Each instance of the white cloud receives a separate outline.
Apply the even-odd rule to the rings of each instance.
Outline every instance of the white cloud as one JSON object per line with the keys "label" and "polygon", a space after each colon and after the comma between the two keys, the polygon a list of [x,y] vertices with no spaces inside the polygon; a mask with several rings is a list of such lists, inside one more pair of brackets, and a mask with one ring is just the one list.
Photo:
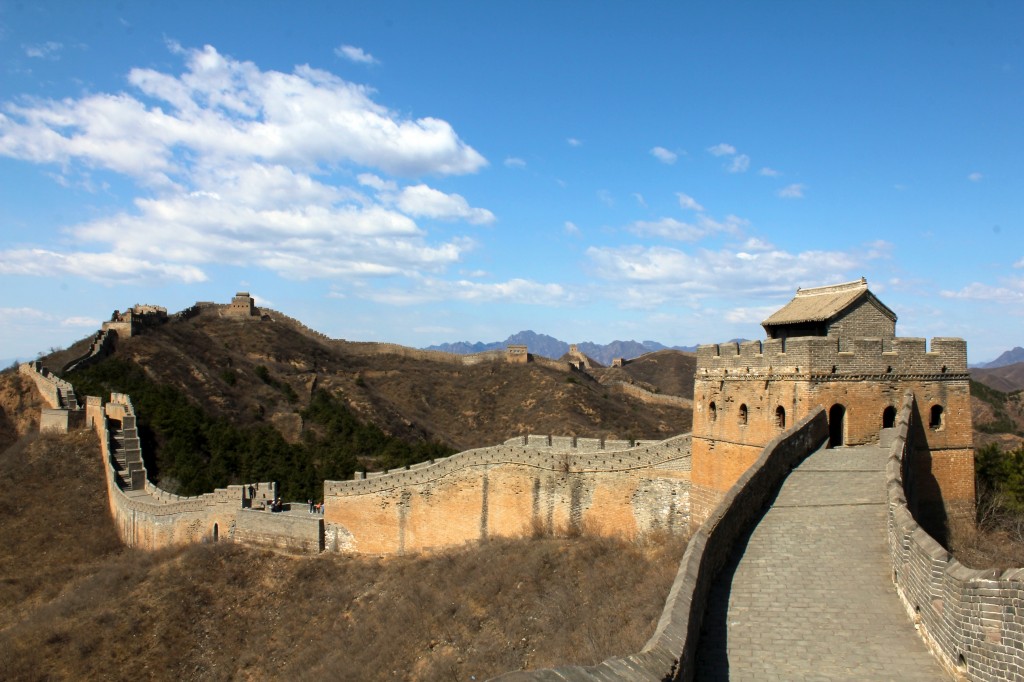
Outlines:
{"label": "white cloud", "polygon": [[665,148],[658,146],[656,146],[650,150],[650,154],[663,163],[668,164],[674,164],[678,158],[677,154]]}
{"label": "white cloud", "polygon": [[564,232],[569,235],[573,236],[577,236],[581,234],[581,230],[576,224],[571,221],[565,221],[564,226]]}
{"label": "white cloud", "polygon": [[574,147],[578,147],[582,146],[583,142],[575,137],[570,137],[566,139],[567,144]]}
{"label": "white cloud", "polygon": [[506,167],[513,168],[525,168],[527,164],[525,160],[517,157],[508,157],[503,162]]}
{"label": "white cloud", "polygon": [[748,301],[751,297],[787,295],[806,282],[841,281],[867,260],[862,254],[833,251],[809,251],[794,253],[774,248],[753,253],[726,248],[719,250],[700,249],[691,251],[661,246],[647,247],[637,245],[629,247],[592,247],[586,252],[596,276],[609,283],[609,296],[618,297],[620,303],[634,307],[653,307],[667,302],[693,298],[720,297],[738,297]]}
{"label": "white cloud", "polygon": [[1024,258],[1021,259],[1014,263],[1012,267],[1017,268],[1024,268]]}
{"label": "white cloud", "polygon": [[777,195],[782,198],[804,198],[805,185],[800,183],[795,183],[778,190]]}
{"label": "white cloud", "polygon": [[0,154],[36,163],[61,165],[61,178],[97,168],[120,172],[144,186],[131,209],[68,227],[72,244],[64,249],[26,248],[0,251],[0,273],[43,276],[69,274],[108,283],[205,280],[208,263],[266,268],[289,278],[358,278],[396,275],[414,277],[442,271],[475,246],[471,239],[459,236],[432,243],[415,219],[458,220],[487,225],[496,219],[488,209],[474,207],[460,194],[441,192],[422,183],[405,186],[381,174],[446,175],[475,172],[487,161],[459,138],[446,122],[432,118],[408,119],[373,102],[371,89],[349,83],[327,72],[300,65],[291,74],[260,69],[254,64],[225,57],[210,46],[193,51],[169,42],[168,48],[187,62],[181,75],[134,68],[127,78],[138,94],[93,93],[78,99],[7,101],[0,110]]}
{"label": "white cloud", "polygon": [[597,191],[597,196],[600,202],[609,207],[613,207],[615,203],[614,199],[610,191],[606,189],[602,189]]}
{"label": "white cloud", "polygon": [[725,143],[721,143],[708,148],[708,152],[715,156],[728,156],[736,154],[736,148],[732,145]]}
{"label": "white cloud", "polygon": [[641,193],[635,192],[630,195],[636,200],[638,205],[644,208],[649,207],[644,197]]}
{"label": "white cloud", "polygon": [[39,310],[27,307],[19,307],[15,308],[9,307],[0,307],[0,319],[7,323],[15,321],[44,321],[53,319],[51,315]]}
{"label": "white cloud", "polygon": [[26,55],[31,58],[45,59],[54,61],[59,59],[63,46],[62,42],[48,41],[43,43],[31,45],[24,45],[23,48]]}
{"label": "white cloud", "polygon": [[972,172],[966,177],[972,182],[980,182],[984,177],[982,173],[978,172]]}
{"label": "white cloud", "polygon": [[412,216],[449,220],[456,219],[463,219],[474,224],[489,224],[495,222],[495,216],[490,210],[470,207],[467,201],[461,196],[457,194],[447,194],[422,184],[403,188],[397,199],[397,206],[405,213]]}
{"label": "white cloud", "polygon": [[726,311],[724,316],[727,321],[732,323],[759,324],[770,316],[779,308],[773,305],[771,306],[745,307],[732,308]]}
{"label": "white cloud", "polygon": [[720,233],[738,234],[748,222],[743,219],[730,215],[723,221],[717,221],[705,215],[698,215],[695,223],[686,223],[670,218],[665,218],[655,221],[638,221],[630,224],[627,229],[638,236],[655,237],[683,241],[696,241],[711,234]]}
{"label": "white cloud", "polygon": [[402,175],[471,173],[486,165],[486,160],[457,136],[447,122],[430,117],[406,119],[374,102],[369,88],[349,83],[326,71],[298,65],[292,74],[260,70],[255,64],[232,59],[207,46],[200,50],[183,50],[187,69],[179,76],[138,68],[129,72],[128,81],[142,95],[93,93],[79,99],[35,100],[26,105],[6,104],[0,118],[0,155],[47,164],[76,162],[109,169],[159,187],[187,179],[192,169],[229,160],[285,164],[307,169],[348,162]]}
{"label": "white cloud", "polygon": [[703,206],[690,196],[681,192],[676,193],[681,208],[700,212],[704,210]]}
{"label": "white cloud", "polygon": [[378,64],[378,60],[361,48],[349,45],[341,45],[335,49],[335,54],[352,62],[366,64]]}
{"label": "white cloud", "polygon": [[750,163],[750,157],[744,154],[739,154],[732,159],[731,162],[727,168],[730,173],[740,173],[745,172],[749,169]]}
{"label": "white cloud", "polygon": [[768,177],[777,177],[781,175],[780,171],[769,167],[762,167],[759,171],[760,175]]}
{"label": "white cloud", "polygon": [[99,329],[102,322],[97,319],[83,316],[73,316],[63,319],[60,323],[62,327],[83,328],[92,328]]}
{"label": "white cloud", "polygon": [[984,301],[991,301],[1001,303],[1024,303],[1024,278],[1009,278],[999,287],[977,282],[970,283],[958,291],[941,290],[940,295],[945,298],[965,300]]}
{"label": "white cloud", "polygon": [[512,279],[505,282],[487,283],[464,280],[450,282],[427,278],[411,287],[403,289],[394,289],[370,294],[370,298],[381,303],[396,305],[416,305],[437,301],[458,301],[474,303],[491,303],[495,302],[542,305],[559,305],[570,301],[574,298],[565,288],[558,284],[545,284],[523,279]]}
{"label": "white cloud", "polygon": [[175,280],[186,283],[205,281],[207,277],[200,269],[192,266],[156,263],[116,253],[88,253],[84,252],[62,253],[38,249],[13,249],[0,252],[0,274],[29,275],[51,277],[57,274],[71,275],[109,284],[124,284],[157,281]]}

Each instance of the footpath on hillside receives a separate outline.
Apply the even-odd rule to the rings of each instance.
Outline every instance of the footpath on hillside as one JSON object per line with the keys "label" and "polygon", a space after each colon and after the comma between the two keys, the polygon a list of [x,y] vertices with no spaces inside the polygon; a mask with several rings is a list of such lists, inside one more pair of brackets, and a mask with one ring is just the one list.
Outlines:
{"label": "footpath on hillside", "polygon": [[787,680],[951,680],[916,631],[892,584],[886,531],[885,448],[862,446],[817,450],[788,476],[772,506],[749,534],[741,538],[711,592],[698,651],[697,680]]}

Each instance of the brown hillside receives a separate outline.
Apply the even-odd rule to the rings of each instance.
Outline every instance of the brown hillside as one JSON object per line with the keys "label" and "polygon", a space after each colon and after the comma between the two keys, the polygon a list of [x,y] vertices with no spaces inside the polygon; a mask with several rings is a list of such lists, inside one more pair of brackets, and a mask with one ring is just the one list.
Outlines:
{"label": "brown hillside", "polygon": [[592,370],[591,373],[602,383],[622,382],[635,384],[653,392],[693,399],[694,376],[696,369],[696,353],[667,349],[646,354],[628,362],[622,367]]}
{"label": "brown hillside", "polygon": [[970,373],[973,380],[984,384],[999,391],[1010,392],[1024,389],[1024,363],[1017,363],[1001,367],[988,369],[971,369]]}
{"label": "brown hillside", "polygon": [[107,508],[98,444],[91,432],[67,436],[31,436],[0,453],[0,477],[5,483],[5,503],[0,508],[0,576],[0,655],[4,679],[93,679],[116,680],[165,679],[428,680],[488,678],[505,671],[570,663],[593,664],[608,657],[639,650],[654,630],[684,548],[680,539],[634,543],[597,538],[501,540],[433,555],[381,559],[328,555],[297,559],[220,542],[152,553],[121,548]]}
{"label": "brown hillside", "polygon": [[[388,433],[409,440],[435,440],[459,449],[490,445],[526,433],[577,435],[587,437],[654,439],[689,431],[692,421],[690,410],[671,406],[645,406],[634,398],[609,393],[597,383],[556,363],[540,362],[518,365],[498,360],[467,366],[421,358],[427,354],[412,350],[407,356],[368,352],[371,345],[324,340],[282,317],[275,320],[241,320],[222,317],[216,307],[186,321],[172,321],[116,343],[115,356],[140,364],[151,378],[179,388],[210,411],[242,425],[265,419],[276,425],[287,438],[297,438],[302,425],[296,413],[307,404],[314,386],[340,395],[363,420],[376,424]],[[44,358],[47,365],[59,370],[57,358]]]}
{"label": "brown hillside", "polygon": [[41,397],[32,382],[24,378],[14,370],[0,372],[0,450],[7,447],[21,437],[38,430],[40,411],[43,405]]}

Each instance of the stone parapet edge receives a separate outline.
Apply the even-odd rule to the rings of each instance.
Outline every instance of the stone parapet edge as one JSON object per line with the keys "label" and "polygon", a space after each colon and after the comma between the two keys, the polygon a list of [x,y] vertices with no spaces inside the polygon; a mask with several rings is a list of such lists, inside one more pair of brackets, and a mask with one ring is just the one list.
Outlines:
{"label": "stone parapet edge", "polygon": [[589,681],[604,680],[694,680],[696,653],[709,592],[715,578],[725,564],[736,541],[756,520],[793,467],[823,443],[828,438],[828,425],[823,408],[818,408],[787,431],[774,438],[762,451],[756,462],[741,476],[690,540],[654,634],[639,653],[609,659],[595,666],[569,666],[546,670],[510,672],[494,678],[503,682]]}
{"label": "stone parapet edge", "polygon": [[888,539],[896,591],[925,641],[947,669],[962,679],[991,681],[1024,679],[1024,568],[1012,568],[1001,572],[995,569],[971,569],[964,566],[917,523],[908,507],[903,473],[908,465],[908,434],[912,433],[914,394],[908,390],[904,398],[887,465]]}

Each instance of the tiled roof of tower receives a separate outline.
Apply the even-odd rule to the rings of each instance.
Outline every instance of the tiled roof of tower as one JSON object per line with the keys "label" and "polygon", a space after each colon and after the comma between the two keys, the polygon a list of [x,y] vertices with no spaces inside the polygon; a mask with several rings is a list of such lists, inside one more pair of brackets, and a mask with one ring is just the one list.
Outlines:
{"label": "tiled roof of tower", "polygon": [[894,320],[897,316],[869,292],[865,277],[855,281],[834,285],[803,289],[798,289],[796,295],[790,302],[763,321],[761,326],[772,326],[808,322],[822,322],[834,317],[865,295],[871,296],[882,310]]}

